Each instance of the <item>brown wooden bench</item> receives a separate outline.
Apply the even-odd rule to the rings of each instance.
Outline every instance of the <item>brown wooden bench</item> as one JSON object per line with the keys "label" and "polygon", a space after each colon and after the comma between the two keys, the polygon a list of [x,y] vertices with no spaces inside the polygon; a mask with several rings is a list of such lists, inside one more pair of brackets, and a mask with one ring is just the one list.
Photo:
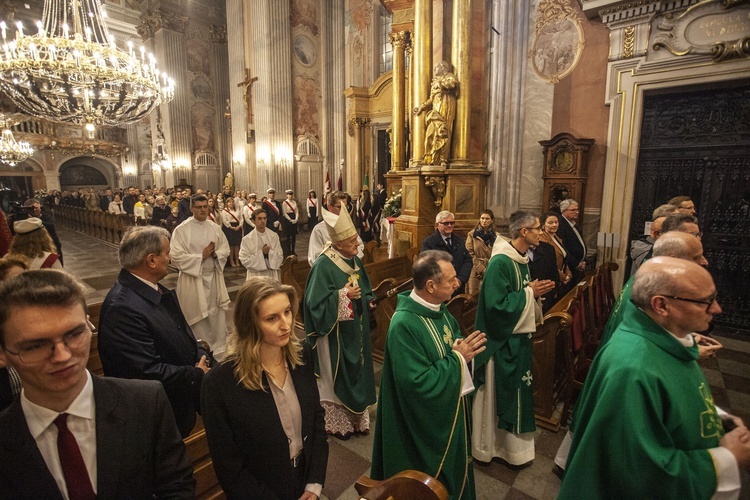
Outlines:
{"label": "brown wooden bench", "polygon": [[447,490],[437,479],[423,472],[412,470],[407,470],[381,481],[374,480],[364,475],[359,478],[355,484],[355,489],[360,497],[369,500],[410,500],[414,499],[427,500],[445,500],[449,498]]}

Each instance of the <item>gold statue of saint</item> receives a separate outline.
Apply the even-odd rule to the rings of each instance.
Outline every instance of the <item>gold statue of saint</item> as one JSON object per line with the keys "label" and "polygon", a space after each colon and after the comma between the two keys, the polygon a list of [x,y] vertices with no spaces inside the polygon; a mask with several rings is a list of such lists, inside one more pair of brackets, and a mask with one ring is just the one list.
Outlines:
{"label": "gold statue of saint", "polygon": [[434,76],[431,83],[430,96],[420,107],[414,109],[414,114],[418,115],[427,110],[425,121],[426,125],[425,142],[425,152],[423,160],[425,165],[439,165],[447,162],[450,151],[453,124],[456,112],[456,104],[458,92],[458,82],[451,69],[450,64],[445,61],[441,61],[434,67]]}

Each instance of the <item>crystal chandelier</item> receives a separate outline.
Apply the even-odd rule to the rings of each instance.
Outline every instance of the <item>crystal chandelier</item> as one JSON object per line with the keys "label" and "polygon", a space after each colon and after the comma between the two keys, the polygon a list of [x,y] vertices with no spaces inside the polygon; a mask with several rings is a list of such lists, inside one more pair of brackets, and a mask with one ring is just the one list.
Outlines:
{"label": "crystal chandelier", "polygon": [[2,136],[0,138],[0,162],[5,163],[12,167],[28,158],[34,151],[28,142],[17,142],[10,127],[12,123],[8,120],[4,120]]}
{"label": "crystal chandelier", "polygon": [[117,47],[105,23],[106,15],[99,5],[99,0],[45,0],[42,20],[37,22],[35,35],[26,32],[21,22],[16,23],[15,37],[11,35],[5,22],[0,23],[3,45],[0,55],[0,88],[24,113],[53,121],[79,124],[119,126],[136,122],[147,115],[160,104],[171,101],[174,95],[174,81],[165,74],[158,71],[154,57],[142,48],[134,52],[132,42],[128,42],[127,52]]}

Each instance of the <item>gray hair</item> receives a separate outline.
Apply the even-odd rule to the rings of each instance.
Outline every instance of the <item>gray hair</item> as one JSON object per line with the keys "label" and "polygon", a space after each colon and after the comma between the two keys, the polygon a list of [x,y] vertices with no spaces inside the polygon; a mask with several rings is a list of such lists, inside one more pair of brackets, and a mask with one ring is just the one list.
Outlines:
{"label": "gray hair", "polygon": [[681,259],[689,259],[689,249],[686,239],[680,235],[687,233],[674,232],[665,234],[657,240],[654,244],[652,253],[653,257],[664,256],[669,256]]}
{"label": "gray hair", "polygon": [[565,212],[569,207],[574,206],[578,206],[579,204],[576,200],[572,199],[565,199],[559,203],[559,207],[561,212]]}
{"label": "gray hair", "polygon": [[442,271],[439,264],[439,261],[452,262],[453,258],[451,254],[447,252],[439,250],[427,250],[420,253],[412,267],[413,283],[415,289],[422,290],[425,288],[427,281],[432,280],[439,283],[442,278]]}
{"label": "gray hair", "polygon": [[672,214],[677,211],[678,207],[670,204],[663,204],[656,208],[653,212],[652,217],[652,221],[660,217],[666,217]]}
{"label": "gray hair", "polygon": [[30,207],[34,205],[35,204],[41,204],[39,200],[34,198],[30,198],[26,200],[23,205],[25,207]]}
{"label": "gray hair", "polygon": [[156,226],[131,226],[126,231],[119,246],[119,259],[121,266],[127,270],[132,270],[138,268],[149,254],[161,255],[162,249],[162,238],[170,239],[170,234],[167,229]]}
{"label": "gray hair", "polygon": [[538,218],[536,214],[530,211],[524,211],[520,210],[511,214],[508,222],[510,235],[511,239],[519,238],[521,229],[527,228],[534,225]]}
{"label": "gray hair", "polygon": [[450,218],[454,218],[455,220],[455,215],[449,211],[447,210],[443,210],[436,215],[435,222],[438,223],[443,221],[446,219]]}

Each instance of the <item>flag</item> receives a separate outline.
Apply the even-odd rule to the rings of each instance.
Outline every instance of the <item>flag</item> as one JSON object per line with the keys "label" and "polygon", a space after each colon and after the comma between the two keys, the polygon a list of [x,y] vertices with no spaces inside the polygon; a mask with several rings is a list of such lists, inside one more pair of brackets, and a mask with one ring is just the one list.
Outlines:
{"label": "flag", "polygon": [[326,174],[326,179],[324,185],[324,194],[328,194],[331,190],[330,175],[330,173],[327,169]]}
{"label": "flag", "polygon": [[343,168],[340,168],[337,183],[337,190],[342,191],[343,191],[343,181],[342,176],[343,172]]}

